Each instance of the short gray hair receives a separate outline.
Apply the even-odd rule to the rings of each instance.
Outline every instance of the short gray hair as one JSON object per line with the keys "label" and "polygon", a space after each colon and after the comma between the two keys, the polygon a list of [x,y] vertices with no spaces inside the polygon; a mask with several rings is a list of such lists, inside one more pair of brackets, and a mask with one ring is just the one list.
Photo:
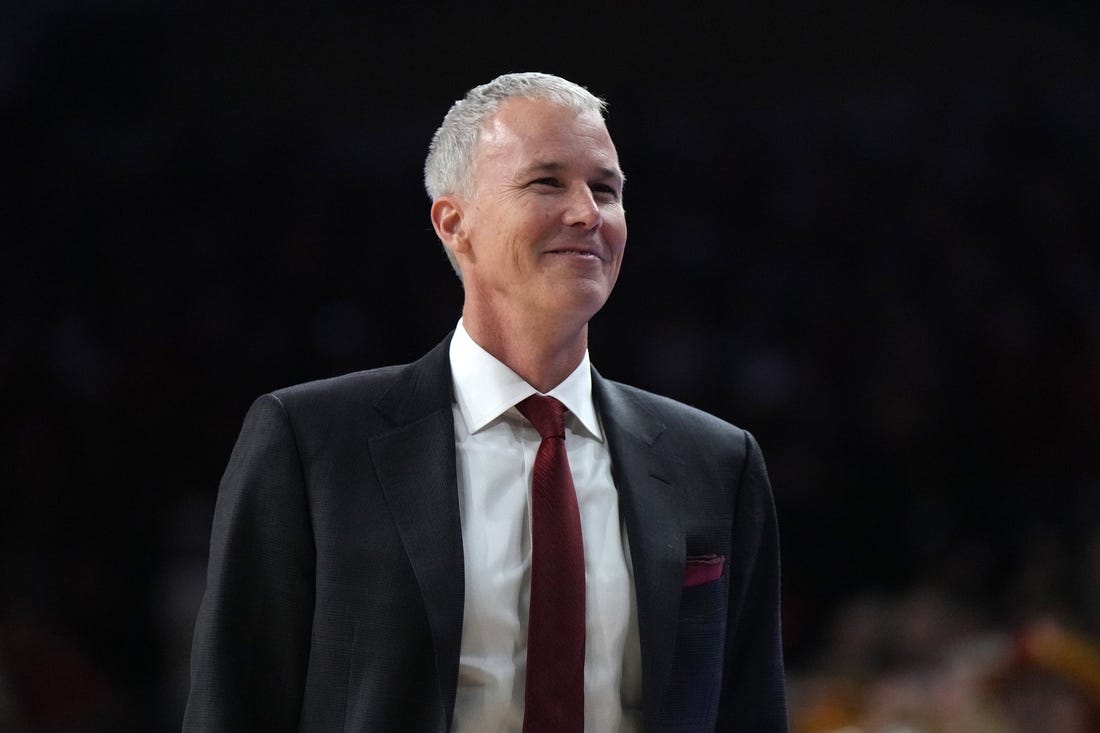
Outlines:
{"label": "short gray hair", "polygon": [[472,161],[479,135],[487,119],[495,113],[504,102],[513,97],[544,100],[570,109],[578,114],[593,113],[602,117],[606,109],[606,103],[583,87],[560,77],[537,72],[504,74],[485,84],[473,88],[461,99],[454,103],[433,136],[424,168],[424,184],[431,201],[448,194],[470,194]]}

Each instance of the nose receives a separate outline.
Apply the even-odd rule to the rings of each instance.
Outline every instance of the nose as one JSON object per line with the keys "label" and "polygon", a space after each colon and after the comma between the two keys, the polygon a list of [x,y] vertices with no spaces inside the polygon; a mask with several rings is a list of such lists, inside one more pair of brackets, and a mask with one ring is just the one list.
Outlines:
{"label": "nose", "polygon": [[565,223],[569,226],[583,227],[585,231],[596,229],[602,224],[602,214],[599,206],[594,197],[591,189],[586,185],[574,186],[574,190],[570,192],[566,209],[564,213]]}

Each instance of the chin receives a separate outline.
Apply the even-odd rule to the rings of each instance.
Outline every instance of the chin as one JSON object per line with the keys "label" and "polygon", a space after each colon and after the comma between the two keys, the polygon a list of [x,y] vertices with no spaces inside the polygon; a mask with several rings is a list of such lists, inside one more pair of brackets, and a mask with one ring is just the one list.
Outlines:
{"label": "chin", "polygon": [[605,288],[593,288],[586,289],[573,289],[561,305],[565,306],[565,310],[582,318],[586,321],[595,315],[606,303],[610,294],[609,290]]}

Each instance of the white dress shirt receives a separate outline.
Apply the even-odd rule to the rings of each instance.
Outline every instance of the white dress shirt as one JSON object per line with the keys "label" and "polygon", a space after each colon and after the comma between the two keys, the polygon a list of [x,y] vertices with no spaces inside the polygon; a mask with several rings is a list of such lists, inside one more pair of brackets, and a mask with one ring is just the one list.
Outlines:
{"label": "white dress shirt", "polygon": [[[465,576],[465,598],[460,663],[453,729],[459,733],[521,732],[523,718],[531,560],[530,487],[535,456],[541,439],[534,427],[513,406],[538,391],[472,340],[460,319],[449,348],[456,400],[453,408]],[[584,549],[586,583],[585,730],[589,733],[632,733],[641,729],[641,677],[636,612],[626,537],[619,518],[617,493],[612,479],[610,456],[592,399],[590,362],[587,352],[581,363],[567,379],[548,393],[566,405],[565,441],[580,511]]]}

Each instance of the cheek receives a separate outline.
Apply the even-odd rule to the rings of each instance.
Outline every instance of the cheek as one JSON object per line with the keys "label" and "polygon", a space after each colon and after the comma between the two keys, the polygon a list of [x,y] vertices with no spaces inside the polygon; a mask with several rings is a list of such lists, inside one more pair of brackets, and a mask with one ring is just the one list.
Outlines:
{"label": "cheek", "polygon": [[606,237],[606,241],[620,257],[625,249],[627,238],[627,227],[625,218],[621,215],[613,221],[605,225]]}

